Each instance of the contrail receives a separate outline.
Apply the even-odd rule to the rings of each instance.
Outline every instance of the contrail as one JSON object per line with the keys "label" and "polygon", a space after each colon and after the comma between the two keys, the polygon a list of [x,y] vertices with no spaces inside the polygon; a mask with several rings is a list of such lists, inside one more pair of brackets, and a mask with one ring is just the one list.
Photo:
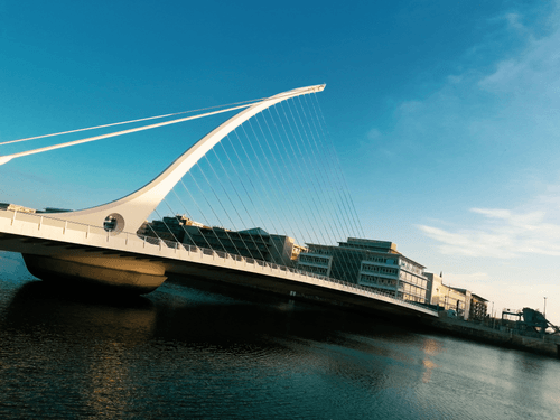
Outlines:
{"label": "contrail", "polygon": [[[201,118],[207,116],[241,109],[249,107],[251,103],[247,104],[239,105],[235,107],[191,116],[185,118],[148,125],[132,129],[109,133],[94,137],[61,143],[52,146],[11,154],[13,155],[0,156],[0,166],[15,158],[17,158],[43,152],[72,146],[78,144],[85,143],[107,138],[114,137],[134,132],[142,131],[191,120]],[[35,138],[50,137],[59,134],[89,130],[101,127],[106,127],[119,124],[124,124],[124,122],[100,126],[61,133],[57,133],[41,136]],[[164,116],[157,116],[128,122],[143,121],[162,117]],[[6,143],[20,141],[31,140],[32,138],[26,139],[14,140]],[[182,113],[168,114],[165,116],[181,114],[186,112],[180,112]],[[186,111],[190,112],[194,111]]]}
{"label": "contrail", "polygon": [[[268,98],[262,98],[260,99],[248,100],[213,106],[201,109],[172,113],[155,116],[134,120],[99,125],[92,127],[60,132],[47,134],[39,136],[33,137],[0,142],[0,145],[27,141],[44,138],[53,137],[60,135],[85,131],[92,130],[131,123],[163,118],[171,116],[203,111],[235,105],[238,106],[247,107],[256,102],[267,99]],[[201,116],[212,115],[212,113],[204,114]],[[1,163],[3,158],[0,155],[0,161]],[[233,110],[238,108],[232,108],[228,110]],[[222,112],[229,111],[226,110]]]}
{"label": "contrail", "polygon": [[219,105],[201,109],[165,114],[139,119],[127,121],[112,123],[99,125],[92,127],[60,132],[52,133],[39,136],[0,142],[1,145],[27,141],[44,138],[53,137],[60,135],[104,128],[119,125],[151,120],[164,118],[171,116],[203,111],[219,108],[227,106],[244,104],[247,105],[257,101],[258,100],[252,100],[248,101],[242,101],[223,105]]}
{"label": "contrail", "polygon": [[44,138],[57,136],[60,135],[79,132],[98,129],[112,126],[125,124],[144,121],[162,118],[174,115],[178,115],[192,111],[184,111],[186,112],[181,112],[162,115],[156,116],[135,120],[106,124],[96,126],[87,128],[73,130],[54,133],[33,137],[0,142],[0,145],[27,141]]}

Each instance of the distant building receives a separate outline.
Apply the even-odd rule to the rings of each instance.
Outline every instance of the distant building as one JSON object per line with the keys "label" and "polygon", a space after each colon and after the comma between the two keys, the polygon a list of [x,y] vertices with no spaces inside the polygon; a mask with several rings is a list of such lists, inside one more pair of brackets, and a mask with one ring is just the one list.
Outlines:
{"label": "distant building", "polygon": [[23,206],[13,204],[5,203],[0,203],[0,210],[27,213],[36,213],[37,211],[36,209],[30,208]]}
{"label": "distant building", "polygon": [[163,240],[183,242],[185,231],[184,226],[193,226],[206,227],[203,225],[193,221],[188,217],[184,215],[178,215],[174,216],[167,216],[162,219],[164,220],[155,220],[151,222],[144,222],[137,233],[142,236],[156,236]]}
{"label": "distant building", "polygon": [[294,242],[292,250],[291,259],[293,261],[297,261],[300,253],[305,252],[307,251],[307,247],[299,245],[295,243]]}
{"label": "distant building", "polygon": [[186,244],[192,245],[203,248],[207,248],[232,254],[237,254],[246,257],[266,261],[270,261],[270,254],[267,246],[269,241],[268,235],[265,239],[260,235],[230,231],[222,227],[208,227],[186,226],[182,242]]}
{"label": "distant building", "polygon": [[378,291],[389,293],[395,297],[418,302],[427,303],[428,280],[423,274],[424,266],[406,257],[397,250],[397,245],[391,242],[350,238],[345,242],[339,242],[338,246],[334,246],[318,244],[308,244],[308,251],[299,255],[298,268],[307,271],[366,286]]}
{"label": "distant building", "polygon": [[71,209],[62,208],[50,207],[46,207],[44,211],[39,211],[39,213],[63,213],[72,212],[75,210]]}
{"label": "distant building", "polygon": [[271,234],[258,227],[242,231],[233,231],[220,227],[210,227],[193,221],[185,216],[178,215],[170,217],[165,217],[160,221],[145,222],[137,233],[142,236],[156,236],[163,240],[174,241],[203,248],[235,254],[254,259],[290,266],[294,266],[300,252],[305,248],[295,243],[291,237],[284,235]]}
{"label": "distant building", "polygon": [[183,243],[197,246],[244,256],[245,257],[266,261],[288,266],[294,266],[301,247],[295,243],[291,237],[284,235],[271,234],[258,227],[242,231],[233,231],[220,227],[208,227],[186,226]]}
{"label": "distant building", "polygon": [[471,301],[469,313],[469,320],[477,320],[482,321],[485,319],[487,312],[487,304],[488,300],[472,293],[471,297]]}
{"label": "distant building", "polygon": [[428,296],[430,305],[438,306],[446,310],[452,310],[456,311],[457,316],[466,320],[483,320],[486,315],[487,307],[487,300],[465,289],[452,287],[444,284],[441,277],[431,272],[424,272],[424,274],[429,280]]}
{"label": "distant building", "polygon": [[470,291],[468,297],[465,289],[456,289],[444,284],[441,277],[431,272],[424,272],[424,274],[430,281],[430,287],[428,291],[429,301],[431,305],[438,306],[446,310],[451,309],[455,310],[458,317],[467,319],[468,317],[470,304]]}
{"label": "distant building", "polygon": [[47,207],[43,210],[39,210],[32,208],[27,207],[13,204],[4,203],[0,203],[0,210],[4,210],[25,213],[42,213],[40,214],[49,213],[57,213],[70,212],[75,211],[72,209],[68,209],[51,207]]}
{"label": "distant building", "polygon": [[331,273],[334,256],[334,246],[315,244],[307,244],[308,247],[306,252],[301,252],[298,256],[297,265],[299,269],[309,272],[318,274],[327,277],[332,277]]}
{"label": "distant building", "polygon": [[175,216],[166,216],[161,220],[155,220],[148,224],[147,228],[147,232],[156,233],[163,239],[162,235],[168,234],[170,239],[168,240],[179,240],[181,243],[185,232],[184,226],[209,227],[192,220],[188,217],[184,215],[177,215]]}

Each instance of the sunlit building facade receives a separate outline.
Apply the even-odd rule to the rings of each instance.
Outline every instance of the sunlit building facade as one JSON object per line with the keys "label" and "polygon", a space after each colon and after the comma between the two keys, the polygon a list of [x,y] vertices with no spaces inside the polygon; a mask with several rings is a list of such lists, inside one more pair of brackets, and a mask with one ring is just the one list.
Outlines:
{"label": "sunlit building facade", "polygon": [[193,221],[185,216],[178,215],[176,216],[167,216],[162,219],[144,223],[137,234],[144,236],[153,237],[172,242],[178,242],[203,248],[240,255],[244,257],[293,267],[296,263],[298,255],[306,248],[295,243],[293,238],[286,235],[271,234],[258,227],[242,231],[234,231],[221,227],[210,227]]}
{"label": "sunlit building facade", "polygon": [[424,266],[406,257],[398,251],[396,244],[390,242],[350,238],[345,242],[339,242],[338,246],[333,246],[318,244],[308,244],[308,251],[299,255],[298,268],[307,271],[365,286],[380,292],[386,293],[392,296],[410,301],[427,303],[428,280],[423,274]]}
{"label": "sunlit building facade", "polygon": [[431,305],[440,307],[442,309],[449,311],[459,318],[467,320],[484,320],[487,310],[487,300],[473,293],[467,289],[452,287],[443,283],[442,276],[429,272],[424,272],[424,275],[429,279],[428,298]]}

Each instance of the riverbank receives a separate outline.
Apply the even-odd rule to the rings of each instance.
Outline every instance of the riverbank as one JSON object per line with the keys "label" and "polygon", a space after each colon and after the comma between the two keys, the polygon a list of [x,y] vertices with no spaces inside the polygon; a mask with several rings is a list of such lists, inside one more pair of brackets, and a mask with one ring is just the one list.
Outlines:
{"label": "riverbank", "polygon": [[440,316],[436,319],[424,320],[423,324],[431,330],[447,335],[464,338],[478,342],[544,355],[560,359],[560,336],[547,335],[539,337],[532,337],[515,334],[457,318],[447,317],[444,311],[440,311]]}
{"label": "riverbank", "polygon": [[[359,301],[343,302],[334,298],[322,298],[312,293],[308,294],[298,293],[289,295],[289,299],[293,301],[298,300],[314,305],[334,308],[347,312],[353,312],[372,317],[383,319],[411,331],[423,330],[428,333],[433,333],[461,338],[505,348],[509,348],[560,359],[560,337],[548,335],[544,337],[530,337],[506,332],[480,324],[453,317],[447,317],[445,311],[440,311],[437,317],[409,316],[400,316],[394,312],[384,311],[377,308],[369,307],[367,303]],[[286,299],[286,293],[268,290],[263,290],[255,286],[251,287],[221,281],[210,281],[206,279],[198,279],[193,277],[171,276],[166,283],[173,283],[215,293],[225,293],[229,296],[236,296],[241,298],[247,295],[250,290],[252,294],[264,296],[275,296]]]}
{"label": "riverbank", "polygon": [[[393,313],[377,311],[364,305],[355,305],[345,304],[332,299],[320,299],[312,295],[295,294],[288,299],[306,301],[311,304],[334,307],[340,310],[356,312],[383,318],[415,330],[423,328],[426,332],[462,338],[482,343],[543,355],[560,359],[560,338],[551,336],[539,337],[529,337],[502,331],[479,324],[455,318],[446,317],[444,312],[440,312],[438,318],[427,319],[416,317],[400,317]],[[249,288],[222,282],[197,281],[193,278],[189,278],[187,282],[183,276],[168,280],[169,283],[174,283],[218,293],[226,291],[237,296],[244,297],[249,289],[256,293],[261,293],[286,297],[286,294],[260,290],[255,287]],[[4,271],[15,278],[30,277],[18,253],[16,258],[8,258],[17,254],[0,253],[3,258],[2,263]]]}

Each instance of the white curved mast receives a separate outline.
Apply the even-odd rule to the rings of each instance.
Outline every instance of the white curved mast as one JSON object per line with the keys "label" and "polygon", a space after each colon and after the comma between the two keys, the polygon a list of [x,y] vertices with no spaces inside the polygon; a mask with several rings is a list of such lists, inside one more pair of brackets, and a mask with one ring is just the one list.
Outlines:
{"label": "white curved mast", "polygon": [[110,230],[115,234],[124,231],[136,233],[142,224],[177,183],[197,162],[201,158],[220,141],[239,126],[250,118],[275,104],[296,96],[323,91],[326,85],[316,85],[296,89],[275,95],[257,102],[228,120],[197,142],[175,161],[157,177],[144,187],[129,195],[110,203],[73,212],[49,214],[49,216],[64,220],[96,226],[103,226],[105,222],[110,220],[114,225]]}

